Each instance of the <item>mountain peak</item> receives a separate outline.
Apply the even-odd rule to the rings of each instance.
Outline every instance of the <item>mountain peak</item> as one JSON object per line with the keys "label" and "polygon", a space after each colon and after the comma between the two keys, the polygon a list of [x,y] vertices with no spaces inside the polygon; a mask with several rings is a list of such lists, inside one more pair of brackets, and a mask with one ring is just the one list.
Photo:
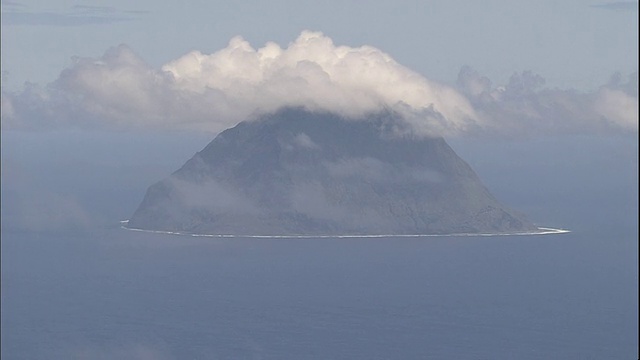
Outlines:
{"label": "mountain peak", "polygon": [[261,235],[342,235],[494,233],[528,232],[537,229],[529,221],[501,205],[482,184],[471,168],[455,154],[442,137],[417,137],[402,131],[402,120],[391,112],[384,112],[358,119],[349,119],[329,113],[308,112],[302,109],[285,109],[224,131],[171,176],[150,187],[142,203],[131,218],[129,226],[135,228],[208,234]]}

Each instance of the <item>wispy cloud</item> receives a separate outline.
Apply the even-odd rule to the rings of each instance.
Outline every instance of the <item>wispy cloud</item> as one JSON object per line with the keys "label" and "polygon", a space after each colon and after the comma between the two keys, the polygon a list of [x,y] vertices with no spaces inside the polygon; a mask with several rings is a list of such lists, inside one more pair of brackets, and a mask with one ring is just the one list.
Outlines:
{"label": "wispy cloud", "polygon": [[2,25],[45,26],[75,26],[109,24],[136,20],[148,13],[147,11],[131,10],[124,10],[108,6],[76,5],[70,8],[62,10],[34,10],[19,2],[13,1],[2,1]]}
{"label": "wispy cloud", "polygon": [[592,8],[608,10],[619,11],[638,11],[638,1],[621,1],[619,2],[611,2],[593,5],[591,6]]}
{"label": "wispy cloud", "polygon": [[20,166],[20,164],[3,158],[2,167],[2,198],[0,202],[0,207],[2,211],[2,227],[6,229],[55,232],[60,231],[81,231],[90,229],[100,222],[78,200],[75,196],[57,191],[37,183],[32,172]]}

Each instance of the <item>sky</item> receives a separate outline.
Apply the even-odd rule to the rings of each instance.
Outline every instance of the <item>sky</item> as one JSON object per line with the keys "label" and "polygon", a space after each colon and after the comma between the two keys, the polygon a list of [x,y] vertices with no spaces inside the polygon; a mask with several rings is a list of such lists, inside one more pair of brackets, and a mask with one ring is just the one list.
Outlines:
{"label": "sky", "polygon": [[[458,141],[467,158],[482,158],[481,152],[464,150],[471,138],[544,139],[567,136],[623,136],[626,140],[615,146],[623,164],[637,168],[637,138],[638,124],[638,3],[597,1],[339,1],[192,1],[184,3],[107,1],[47,1],[2,1],[1,43],[2,79],[3,195],[5,205],[22,211],[22,222],[51,218],[55,223],[61,206],[75,223],[85,223],[96,216],[84,214],[96,202],[87,183],[109,190],[108,180],[121,182],[117,196],[126,197],[127,206],[111,202],[105,213],[125,215],[135,207],[146,187],[177,168],[218,133],[242,121],[287,105],[334,112],[356,120],[383,108],[399,112],[415,134],[439,134]],[[139,177],[128,175],[131,168],[139,169]]]}
{"label": "sky", "polygon": [[[425,344],[419,327],[433,327],[434,352],[444,348],[473,357],[501,358],[535,358],[554,351],[557,358],[595,358],[604,353],[637,354],[638,225],[638,2],[609,0],[263,0],[126,1],[122,0],[0,0],[1,77],[0,186],[2,282],[2,355],[49,354],[81,344],[83,358],[166,358],[144,343],[121,349],[132,341],[156,341],[177,351],[204,351],[222,338],[234,354],[263,345],[265,358],[271,349],[328,350],[410,351]],[[119,231],[121,220],[130,219],[151,185],[168,177],[225,128],[287,105],[338,113],[351,120],[366,120],[368,113],[386,109],[400,113],[408,128],[417,135],[441,134],[500,202],[540,226],[567,229],[573,233],[546,237],[388,241],[308,242],[219,242]],[[301,342],[283,342],[281,335],[299,330]],[[299,138],[300,143],[312,146],[313,139]]]}
{"label": "sky", "polygon": [[193,50],[209,53],[225,47],[232,37],[241,35],[257,48],[272,40],[284,47],[304,30],[320,31],[333,39],[335,43],[352,46],[370,45],[389,53],[400,63],[436,81],[453,82],[462,66],[469,65],[498,83],[506,82],[513,72],[529,70],[544,76],[550,86],[572,87],[584,90],[600,86],[615,71],[627,74],[637,71],[638,55],[637,2],[615,2],[584,0],[519,2],[506,1],[329,1],[320,3],[315,1],[189,1],[179,6],[169,2],[141,1],[24,1],[2,1],[2,54],[3,86],[17,88],[25,81],[46,83],[54,80],[62,69],[70,65],[72,56],[97,57],[112,45],[127,44],[152,66],[158,67]]}
{"label": "sky", "polygon": [[629,130],[637,132],[638,3],[590,1],[484,2],[441,1],[311,2],[299,1],[239,2],[193,1],[180,6],[168,3],[138,2],[2,1],[2,86],[3,129],[45,129],[71,126],[109,128],[197,129],[216,133],[258,113],[269,112],[283,106],[302,106],[315,110],[326,110],[354,117],[384,108],[407,109],[420,119],[408,120],[417,132],[435,132],[446,135],[493,133],[510,136],[529,132]]}

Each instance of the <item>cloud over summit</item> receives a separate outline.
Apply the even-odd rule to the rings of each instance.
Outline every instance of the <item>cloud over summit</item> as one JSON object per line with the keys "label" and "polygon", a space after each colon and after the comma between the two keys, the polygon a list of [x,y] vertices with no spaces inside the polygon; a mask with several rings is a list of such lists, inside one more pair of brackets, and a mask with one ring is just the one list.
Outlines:
{"label": "cloud over summit", "polygon": [[[62,126],[93,126],[125,129],[138,127],[199,129],[218,132],[248,118],[275,111],[283,107],[303,107],[309,110],[334,112],[348,118],[356,118],[386,109],[400,112],[414,131],[421,133],[461,134],[482,131],[495,131],[507,133],[529,127],[528,121],[537,121],[535,127],[543,131],[565,126],[573,128],[586,124],[588,129],[605,121],[614,128],[637,130],[637,92],[629,91],[621,81],[603,87],[596,93],[584,94],[568,91],[543,89],[544,79],[528,72],[514,75],[506,86],[493,87],[489,78],[480,76],[472,68],[463,68],[455,86],[449,86],[432,81],[398,63],[386,53],[372,46],[351,47],[335,45],[331,39],[318,32],[305,31],[285,48],[270,42],[257,50],[241,37],[233,37],[226,48],[210,54],[193,51],[155,70],[125,45],[111,48],[100,58],[77,58],[73,65],[63,71],[58,79],[44,88],[30,83],[20,93],[2,93],[3,128],[48,128]],[[588,116],[586,123],[571,122],[582,109],[589,109],[599,116]],[[568,116],[571,121],[563,120],[562,116]]]}
{"label": "cloud over summit", "polygon": [[217,90],[224,94],[230,104],[245,106],[249,104],[259,112],[270,112],[284,106],[301,106],[309,109],[334,112],[351,117],[377,111],[403,103],[418,110],[432,106],[456,125],[462,120],[475,116],[467,100],[448,87],[430,81],[394,61],[390,56],[373,47],[365,46],[356,48],[334,45],[331,39],[318,32],[305,31],[285,49],[274,43],[269,43],[255,51],[248,42],[239,37],[232,38],[228,47],[208,56],[196,51],[188,54],[162,67],[163,71],[172,74],[179,89],[201,94],[211,90]]}

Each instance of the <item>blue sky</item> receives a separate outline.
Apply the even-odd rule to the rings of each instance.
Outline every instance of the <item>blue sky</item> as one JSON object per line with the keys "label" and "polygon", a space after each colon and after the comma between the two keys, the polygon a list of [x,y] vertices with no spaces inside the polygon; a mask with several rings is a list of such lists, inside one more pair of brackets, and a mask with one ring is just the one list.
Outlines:
{"label": "blue sky", "polygon": [[453,82],[462,66],[469,65],[497,83],[505,83],[513,72],[530,70],[545,77],[547,85],[586,90],[601,86],[616,70],[625,75],[638,71],[638,2],[615,2],[582,0],[560,1],[302,1],[189,1],[181,3],[146,1],[99,1],[83,2],[55,0],[37,1],[2,1],[2,56],[3,88],[17,89],[26,81],[44,84],[55,80],[62,69],[70,65],[73,56],[96,57],[112,46],[127,44],[147,62],[158,67],[192,50],[210,53],[225,47],[230,38],[240,34],[256,48],[272,40],[284,47],[306,29],[323,32],[337,44],[353,46],[371,45],[385,51],[400,63],[435,81]]}
{"label": "blue sky", "polygon": [[316,2],[279,0],[231,2],[195,1],[179,4],[160,2],[127,2],[17,1],[2,1],[2,129],[35,129],[67,127],[182,129],[218,132],[256,114],[274,111],[283,106],[298,106],[356,117],[385,107],[404,112],[414,131],[450,135],[487,133],[514,136],[533,134],[623,131],[638,131],[638,2],[566,1],[515,2],[511,1],[345,1]]}

